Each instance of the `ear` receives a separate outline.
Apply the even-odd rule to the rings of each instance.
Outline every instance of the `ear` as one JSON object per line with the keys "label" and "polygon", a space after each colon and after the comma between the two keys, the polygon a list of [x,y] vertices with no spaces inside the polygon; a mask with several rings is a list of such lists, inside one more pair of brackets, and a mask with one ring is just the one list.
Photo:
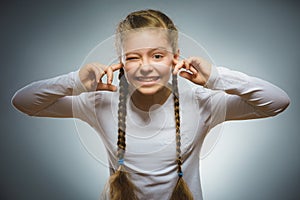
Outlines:
{"label": "ear", "polygon": [[174,53],[173,58],[173,67],[178,63],[180,56],[180,51],[178,48],[177,51]]}
{"label": "ear", "polygon": [[180,54],[180,50],[178,48],[174,55],[173,59],[177,61],[179,60]]}
{"label": "ear", "polygon": [[124,67],[124,64],[122,60],[122,58],[123,57],[119,56],[119,63],[121,63]]}

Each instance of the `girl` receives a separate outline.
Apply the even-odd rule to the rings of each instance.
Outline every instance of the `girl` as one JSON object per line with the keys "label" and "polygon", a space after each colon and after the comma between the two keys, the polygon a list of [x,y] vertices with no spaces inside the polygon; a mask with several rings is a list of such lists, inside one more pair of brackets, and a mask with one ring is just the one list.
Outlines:
{"label": "girl", "polygon": [[[154,10],[142,10],[131,13],[118,25],[116,33],[116,47],[120,63],[108,66],[97,63],[86,64],[78,71],[46,80],[35,82],[19,90],[14,96],[12,100],[14,106],[21,111],[31,116],[50,117],[78,118],[90,124],[99,134],[106,148],[109,160],[111,176],[108,183],[108,193],[104,192],[102,198],[114,200],[157,199],[198,199],[202,199],[202,195],[199,171],[199,153],[206,134],[217,124],[230,120],[241,120],[268,117],[276,115],[284,110],[289,104],[289,99],[286,93],[277,87],[263,80],[221,67],[216,67],[201,57],[192,57],[179,61],[178,32],[173,22],[162,12]],[[177,80],[177,74],[196,85],[195,89],[189,90],[183,87],[178,87]],[[119,87],[112,85],[114,71],[119,71]],[[101,82],[106,74],[107,82]]]}

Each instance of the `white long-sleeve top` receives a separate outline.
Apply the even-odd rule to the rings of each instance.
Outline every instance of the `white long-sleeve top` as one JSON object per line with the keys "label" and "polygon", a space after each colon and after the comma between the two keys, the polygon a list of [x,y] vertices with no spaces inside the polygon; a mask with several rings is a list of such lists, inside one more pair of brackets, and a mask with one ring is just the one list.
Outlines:
{"label": "white long-sleeve top", "polygon": [[[199,169],[199,160],[200,150],[206,134],[217,124],[230,120],[239,120],[260,118],[273,116],[283,111],[289,104],[290,100],[284,91],[270,83],[258,78],[252,77],[240,72],[230,70],[223,67],[213,67],[209,79],[204,87],[188,85],[186,80],[180,79],[179,87],[181,130],[181,146],[183,162],[182,168],[184,173],[184,178],[196,200],[202,200],[202,194]],[[127,105],[125,165],[134,184],[138,186],[138,197],[142,200],[152,200],[169,199],[178,177],[177,173],[174,112],[173,98],[171,94],[164,104],[155,106],[148,112],[141,111],[128,99]],[[117,161],[116,155],[117,147],[117,137],[118,121],[117,117],[119,92],[101,91],[87,93],[79,78],[78,71],[53,78],[32,83],[16,92],[12,100],[14,106],[19,110],[31,116],[50,117],[73,117],[78,118],[86,122],[98,132],[107,150],[109,164],[111,168],[111,174],[117,168]]]}

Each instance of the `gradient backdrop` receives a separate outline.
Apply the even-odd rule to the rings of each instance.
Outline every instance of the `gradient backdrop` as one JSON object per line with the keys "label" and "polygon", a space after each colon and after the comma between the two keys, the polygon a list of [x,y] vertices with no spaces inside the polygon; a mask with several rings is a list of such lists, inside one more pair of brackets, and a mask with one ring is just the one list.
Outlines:
{"label": "gradient backdrop", "polygon": [[290,107],[283,113],[273,118],[248,121],[226,123],[223,127],[222,136],[211,154],[202,160],[201,175],[205,200],[265,200],[300,199],[300,155],[300,135],[297,127],[299,123],[299,80],[300,46],[299,48],[300,20],[299,4],[292,1],[242,1],[238,0],[186,1],[157,0],[83,1],[15,1],[0,2],[1,28],[1,65],[1,98],[0,181],[0,200],[63,200],[67,199],[78,200],[97,200],[108,175],[107,169],[92,157],[82,144],[76,132],[74,120],[66,119],[33,118],[16,111],[11,105],[10,101],[15,91],[33,81],[48,78],[78,69],[86,56],[98,43],[111,36],[117,23],[131,11],[148,8],[159,9],[168,14],[182,31],[204,46],[216,63],[237,70],[266,79],[284,89],[289,95],[292,101]]}

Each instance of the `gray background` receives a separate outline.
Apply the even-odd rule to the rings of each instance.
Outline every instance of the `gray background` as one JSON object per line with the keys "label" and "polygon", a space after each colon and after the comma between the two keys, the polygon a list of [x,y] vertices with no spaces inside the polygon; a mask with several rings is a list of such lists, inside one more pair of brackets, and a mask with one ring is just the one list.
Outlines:
{"label": "gray background", "polygon": [[299,37],[300,33],[299,4],[292,1],[241,1],[237,0],[223,1],[209,1],[121,0],[119,1],[8,1],[0,4],[1,26],[1,103],[0,176],[1,181],[0,200],[54,199],[97,200],[107,177],[107,170],[89,154],[80,142],[73,120],[65,119],[33,118],[20,113],[12,107],[10,101],[15,91],[33,81],[48,78],[76,70],[86,56],[98,43],[111,36],[117,23],[131,11],[148,8],[160,9],[170,16],[182,32],[187,34],[204,46],[216,63],[237,70],[266,79],[284,89],[293,101],[285,112],[274,118],[226,123],[223,127],[222,136],[211,154],[202,161],[202,181],[205,200],[232,200],[299,199],[300,176],[299,172],[300,162],[299,151],[300,137],[297,127],[299,108],[299,86],[298,82],[300,57]]}

